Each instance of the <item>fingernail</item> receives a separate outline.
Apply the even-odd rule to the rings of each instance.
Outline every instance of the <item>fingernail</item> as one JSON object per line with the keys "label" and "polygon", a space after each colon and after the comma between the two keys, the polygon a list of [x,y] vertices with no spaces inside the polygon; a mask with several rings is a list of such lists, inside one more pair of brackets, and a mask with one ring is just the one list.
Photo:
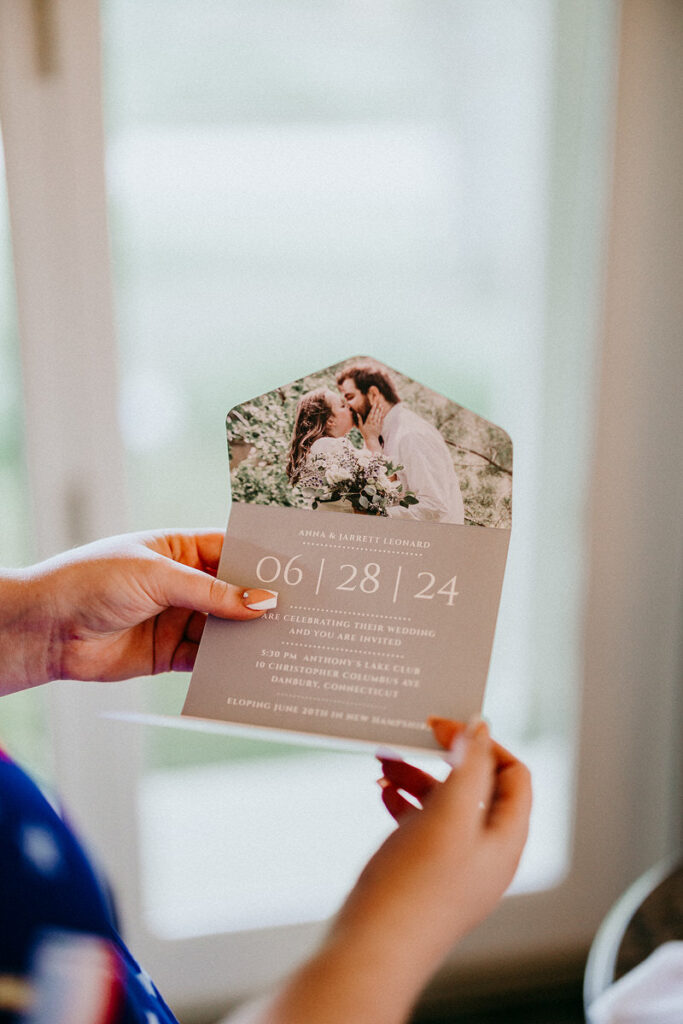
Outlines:
{"label": "fingernail", "polygon": [[461,767],[467,754],[472,737],[467,731],[458,733],[453,740],[447,753],[443,757],[447,764],[456,769]]}
{"label": "fingernail", "polygon": [[488,725],[480,715],[476,714],[470,718],[464,731],[457,734],[452,741],[448,752],[443,759],[454,768],[460,768],[465,760],[471,741],[480,742],[485,736],[488,740]]}
{"label": "fingernail", "polygon": [[277,606],[278,596],[278,592],[259,589],[254,590],[247,590],[243,592],[242,599],[244,606],[250,610],[266,610],[273,609]]}
{"label": "fingernail", "polygon": [[484,724],[484,720],[480,714],[475,714],[468,720],[465,732],[470,736],[474,736],[478,731],[481,725]]}
{"label": "fingernail", "polygon": [[458,728],[451,720],[437,716],[431,716],[427,718],[427,724],[432,730],[437,741],[445,748],[449,749]]}
{"label": "fingernail", "polygon": [[390,781],[384,777],[382,777],[377,780],[378,785],[383,789],[387,788],[391,785]]}
{"label": "fingernail", "polygon": [[387,747],[379,747],[376,751],[375,755],[378,760],[382,761],[386,760],[395,761],[402,761],[403,759],[401,755]]}
{"label": "fingernail", "polygon": [[468,737],[479,742],[490,739],[490,734],[488,722],[479,714],[473,716],[468,722],[465,732]]}

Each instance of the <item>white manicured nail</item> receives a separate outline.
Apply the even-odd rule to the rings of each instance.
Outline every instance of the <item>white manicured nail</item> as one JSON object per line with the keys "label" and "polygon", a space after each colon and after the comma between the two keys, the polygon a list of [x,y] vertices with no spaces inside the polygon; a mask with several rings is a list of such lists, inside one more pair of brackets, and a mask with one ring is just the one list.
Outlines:
{"label": "white manicured nail", "polygon": [[242,595],[244,606],[250,610],[268,610],[273,609],[277,606],[278,596],[277,592],[261,590],[245,591]]}
{"label": "white manicured nail", "polygon": [[468,720],[465,731],[468,736],[474,736],[478,731],[482,724],[487,724],[485,719],[479,714],[475,714]]}
{"label": "white manicured nail", "polygon": [[454,739],[449,750],[443,757],[447,764],[456,769],[461,767],[465,759],[471,739],[467,732],[460,732]]}

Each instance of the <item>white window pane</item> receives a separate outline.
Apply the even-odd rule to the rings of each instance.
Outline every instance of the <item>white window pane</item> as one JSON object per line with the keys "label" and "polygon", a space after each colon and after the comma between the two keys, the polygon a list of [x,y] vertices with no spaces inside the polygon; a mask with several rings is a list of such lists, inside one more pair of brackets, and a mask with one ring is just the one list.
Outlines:
{"label": "white window pane", "polygon": [[[579,417],[560,421],[549,391],[545,329],[552,189],[554,6],[542,1],[366,5],[287,2],[162,4],[107,0],[103,9],[108,118],[108,168],[121,352],[121,407],[135,526],[224,524],[229,474],[222,421],[231,405],[352,354],[370,353],[505,427],[515,442],[515,524],[486,706],[497,733],[539,767],[533,836],[517,883],[526,889],[554,884],[565,870],[571,818],[571,786],[581,554],[580,517],[584,492],[591,351],[585,338],[567,363],[562,395]],[[152,735],[140,795],[145,900],[152,924],[167,935],[263,925],[255,902],[250,925],[238,907],[215,918],[210,896],[226,835],[277,826],[256,798],[274,768],[268,748],[168,731]],[[271,924],[325,915],[385,825],[377,802],[362,812],[310,909],[273,908]],[[278,782],[309,771],[315,792],[291,809],[289,828],[312,842],[310,805],[323,806],[329,768],[342,791],[357,791],[358,760],[292,755],[278,765]],[[179,711],[187,680],[161,680],[148,688],[152,710]],[[174,805],[181,818],[192,808],[194,841],[172,842],[163,830]],[[232,801],[247,793],[243,819],[215,815],[229,788]],[[560,516],[545,498],[559,478],[567,498]],[[194,870],[201,844],[216,850],[212,869]],[[178,882],[191,872],[204,891],[183,892]],[[165,902],[171,884],[181,894],[171,910]],[[301,870],[294,852],[286,869],[293,879]],[[552,802],[552,790],[567,794],[564,806]],[[275,870],[260,864],[251,881]],[[545,439],[555,438],[551,467]],[[550,612],[538,608],[541,589]]]}

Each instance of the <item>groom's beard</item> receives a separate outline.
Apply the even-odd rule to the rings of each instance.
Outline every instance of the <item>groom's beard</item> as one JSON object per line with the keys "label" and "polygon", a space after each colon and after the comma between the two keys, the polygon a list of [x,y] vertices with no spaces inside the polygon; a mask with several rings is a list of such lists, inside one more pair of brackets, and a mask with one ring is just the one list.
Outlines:
{"label": "groom's beard", "polygon": [[369,399],[366,394],[364,397],[364,402],[363,406],[361,410],[357,412],[354,411],[356,416],[364,423],[371,410],[371,404]]}

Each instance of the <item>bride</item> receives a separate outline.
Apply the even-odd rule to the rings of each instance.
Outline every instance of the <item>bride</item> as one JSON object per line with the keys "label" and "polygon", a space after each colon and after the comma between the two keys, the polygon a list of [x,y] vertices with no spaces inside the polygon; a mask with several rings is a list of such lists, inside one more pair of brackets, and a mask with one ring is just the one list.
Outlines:
{"label": "bride", "polygon": [[[354,414],[338,393],[328,388],[319,388],[302,395],[297,406],[294,427],[286,468],[287,476],[292,484],[297,484],[315,464],[314,459],[321,455],[341,465],[348,461],[348,456],[359,452],[347,436],[353,427],[358,427],[363,437],[365,451],[381,455],[382,451],[380,442],[381,414],[379,409],[371,411],[364,423],[357,423]],[[350,502],[331,503],[339,510]]]}
{"label": "bride", "polygon": [[373,453],[382,453],[379,439],[381,424],[378,410],[374,416],[370,414],[365,423],[357,423],[354,414],[339,395],[328,388],[319,388],[300,396],[295,415],[295,421],[286,470],[291,483],[297,483],[307,460],[311,457],[322,454],[342,455],[346,446],[351,444],[347,435],[356,425],[362,434],[365,445]]}

